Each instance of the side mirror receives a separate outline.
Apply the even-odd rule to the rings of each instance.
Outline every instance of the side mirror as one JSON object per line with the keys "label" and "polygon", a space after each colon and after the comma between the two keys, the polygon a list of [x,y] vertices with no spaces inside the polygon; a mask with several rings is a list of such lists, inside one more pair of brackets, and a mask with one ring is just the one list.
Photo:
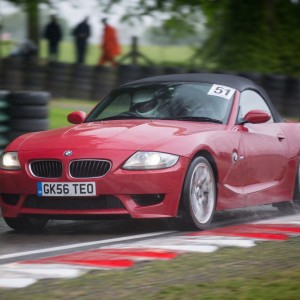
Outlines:
{"label": "side mirror", "polygon": [[271,117],[270,114],[262,110],[251,110],[245,115],[243,119],[243,123],[250,123],[254,124],[265,123],[269,121]]}
{"label": "side mirror", "polygon": [[69,123],[76,124],[80,124],[84,122],[82,121],[84,121],[86,117],[86,113],[82,111],[77,111],[73,112],[69,114],[68,113],[67,119]]}

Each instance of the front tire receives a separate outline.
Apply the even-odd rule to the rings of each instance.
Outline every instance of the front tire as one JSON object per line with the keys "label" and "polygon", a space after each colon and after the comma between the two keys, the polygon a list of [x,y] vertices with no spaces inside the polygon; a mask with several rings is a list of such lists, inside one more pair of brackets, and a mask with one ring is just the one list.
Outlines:
{"label": "front tire", "polygon": [[181,202],[182,201],[185,209],[182,216],[184,223],[190,229],[206,229],[210,224],[215,211],[217,194],[216,189],[216,181],[214,173],[210,164],[206,158],[202,157],[196,157],[191,163],[188,169],[184,183]]}
{"label": "front tire", "polygon": [[21,217],[13,218],[8,218],[4,217],[4,220],[9,227],[17,231],[41,231],[47,225],[48,221],[48,219],[40,216],[19,216]]}

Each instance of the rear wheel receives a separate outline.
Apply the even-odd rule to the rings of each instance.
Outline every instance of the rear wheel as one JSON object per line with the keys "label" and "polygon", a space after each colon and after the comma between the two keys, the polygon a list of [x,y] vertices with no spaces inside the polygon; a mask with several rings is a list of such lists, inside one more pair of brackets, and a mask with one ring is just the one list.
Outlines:
{"label": "rear wheel", "polygon": [[186,225],[191,229],[204,229],[208,227],[213,217],[216,204],[216,182],[214,173],[210,164],[206,158],[202,157],[196,157],[191,163],[186,174],[181,201],[183,201],[184,209],[182,217],[185,225]]}
{"label": "rear wheel", "polygon": [[19,231],[37,231],[41,230],[47,225],[48,221],[48,219],[40,216],[19,216],[21,217],[13,218],[7,218],[3,217],[7,225],[13,229]]}
{"label": "rear wheel", "polygon": [[280,202],[282,203],[278,203],[274,205],[280,212],[285,213],[294,213],[295,211],[295,207],[293,202]]}

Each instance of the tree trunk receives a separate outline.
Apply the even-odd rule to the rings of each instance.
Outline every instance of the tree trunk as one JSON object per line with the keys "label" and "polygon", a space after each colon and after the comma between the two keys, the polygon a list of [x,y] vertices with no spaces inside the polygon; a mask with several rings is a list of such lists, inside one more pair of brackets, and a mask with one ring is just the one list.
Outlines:
{"label": "tree trunk", "polygon": [[39,40],[40,36],[39,29],[39,10],[38,3],[41,1],[35,0],[25,1],[25,8],[27,15],[27,38],[31,41],[38,47],[39,45]]}

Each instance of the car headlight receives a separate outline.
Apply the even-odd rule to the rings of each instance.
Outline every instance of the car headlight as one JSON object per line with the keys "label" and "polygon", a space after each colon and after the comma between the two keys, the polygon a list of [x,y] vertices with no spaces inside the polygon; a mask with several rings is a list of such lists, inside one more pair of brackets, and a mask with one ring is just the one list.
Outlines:
{"label": "car headlight", "polygon": [[139,151],[129,158],[123,166],[123,169],[132,170],[146,170],[161,169],[168,168],[174,166],[177,162],[180,156],[165,153],[155,152],[145,152]]}
{"label": "car headlight", "polygon": [[21,165],[20,165],[17,152],[5,152],[7,153],[3,153],[0,158],[0,167],[1,169],[10,170],[17,170],[21,169]]}

